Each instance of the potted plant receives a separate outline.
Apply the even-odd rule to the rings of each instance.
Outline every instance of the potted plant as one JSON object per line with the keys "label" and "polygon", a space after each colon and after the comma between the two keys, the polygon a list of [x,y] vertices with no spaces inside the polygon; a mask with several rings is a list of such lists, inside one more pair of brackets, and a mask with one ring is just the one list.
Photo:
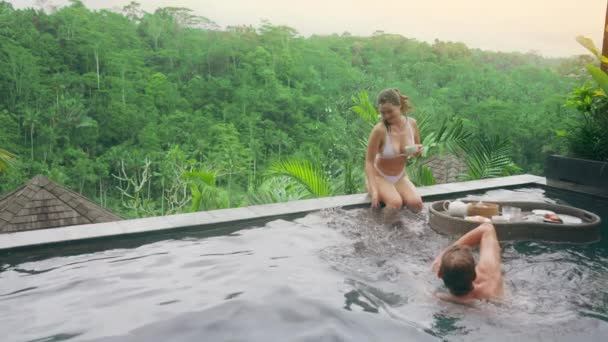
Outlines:
{"label": "potted plant", "polygon": [[[557,185],[563,182],[574,183],[579,190],[608,196],[608,72],[608,59],[605,55],[608,51],[604,51],[604,55],[598,50],[590,39],[580,36],[576,40],[598,58],[601,68],[591,64],[586,65],[587,70],[595,82],[591,85],[587,84],[573,90],[568,99],[566,105],[575,108],[581,114],[569,131],[562,131],[557,134],[564,137],[568,148],[569,156],[561,156],[553,155],[548,157],[545,172],[549,185]],[[607,33],[605,33],[604,50],[608,50]]]}

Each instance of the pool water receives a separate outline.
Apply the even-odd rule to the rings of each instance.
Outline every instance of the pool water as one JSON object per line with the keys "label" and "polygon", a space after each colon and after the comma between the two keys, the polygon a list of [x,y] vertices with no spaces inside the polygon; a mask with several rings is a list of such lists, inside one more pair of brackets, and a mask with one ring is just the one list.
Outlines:
{"label": "pool water", "polygon": [[[0,255],[0,335],[3,341],[368,341],[480,340],[603,341],[608,334],[608,246],[605,240],[589,245],[567,245],[528,241],[502,244],[507,297],[498,302],[481,302],[469,307],[443,302],[434,297],[435,291],[445,291],[440,281],[430,271],[430,264],[438,252],[450,243],[449,239],[432,231],[428,226],[425,213],[418,215],[404,211],[396,221],[387,222],[382,213],[366,208],[346,211],[337,209],[314,213],[293,221],[277,220],[263,226],[212,236],[207,233],[185,233],[153,239],[149,237],[62,250]],[[595,212],[605,219],[601,234],[607,233],[608,201],[567,192],[532,188],[491,191],[466,198],[553,201],[577,206]]]}

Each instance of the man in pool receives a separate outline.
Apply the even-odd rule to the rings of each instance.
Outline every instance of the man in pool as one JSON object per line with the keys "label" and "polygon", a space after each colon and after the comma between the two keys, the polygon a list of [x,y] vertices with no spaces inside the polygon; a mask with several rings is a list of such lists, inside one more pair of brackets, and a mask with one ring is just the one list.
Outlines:
{"label": "man in pool", "polygon": [[[447,248],[436,258],[432,266],[433,272],[443,279],[445,285],[449,290],[450,294],[437,294],[442,299],[462,303],[468,303],[475,299],[489,299],[500,297],[503,293],[503,280],[501,268],[500,248],[494,226],[490,223],[485,222],[476,228],[468,232]],[[476,265],[471,249],[479,244],[479,261]],[[481,222],[483,218],[476,219]]]}

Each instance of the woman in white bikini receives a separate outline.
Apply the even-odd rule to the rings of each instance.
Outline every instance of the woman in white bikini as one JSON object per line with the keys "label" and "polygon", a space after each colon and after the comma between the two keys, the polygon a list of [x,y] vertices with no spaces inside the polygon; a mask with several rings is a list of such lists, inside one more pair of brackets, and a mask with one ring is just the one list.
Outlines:
{"label": "woman in white bikini", "polygon": [[415,119],[407,116],[407,112],[411,109],[408,103],[408,97],[401,94],[398,89],[388,89],[381,92],[378,96],[378,107],[383,120],[373,128],[369,138],[366,156],[366,186],[371,198],[371,207],[378,207],[380,201],[390,208],[399,209],[404,205],[413,211],[418,212],[422,209],[423,203],[413,184],[406,175],[405,168],[408,157],[419,157],[423,151],[423,147],[420,143],[420,135]]}

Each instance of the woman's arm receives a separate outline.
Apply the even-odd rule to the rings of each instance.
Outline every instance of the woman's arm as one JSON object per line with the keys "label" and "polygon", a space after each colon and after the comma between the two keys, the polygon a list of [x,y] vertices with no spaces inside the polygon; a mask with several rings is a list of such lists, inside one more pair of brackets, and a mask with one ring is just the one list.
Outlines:
{"label": "woman's arm", "polygon": [[369,136],[367,149],[366,153],[365,164],[365,171],[368,187],[369,194],[372,198],[372,206],[375,207],[379,205],[378,200],[378,191],[375,177],[374,162],[376,155],[378,151],[381,139],[380,131],[376,125],[372,131]]}
{"label": "woman's arm", "polygon": [[415,157],[419,157],[422,156],[423,152],[423,147],[421,144],[421,139],[419,129],[416,121],[414,118],[410,118],[412,126],[413,126],[414,134],[414,141],[416,145],[420,145],[419,151],[414,154]]}
{"label": "woman's arm", "polygon": [[421,144],[421,141],[419,129],[417,125],[417,121],[413,118],[410,118],[411,121],[414,129],[414,138],[415,144]]}

